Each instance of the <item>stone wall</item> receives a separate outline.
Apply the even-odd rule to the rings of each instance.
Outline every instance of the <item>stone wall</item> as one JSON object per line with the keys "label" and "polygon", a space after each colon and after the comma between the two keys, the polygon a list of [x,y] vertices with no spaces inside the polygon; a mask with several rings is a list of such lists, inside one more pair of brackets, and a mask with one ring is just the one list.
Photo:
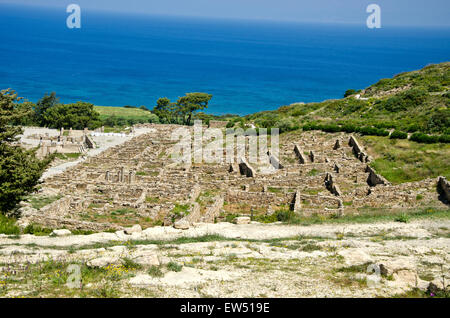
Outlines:
{"label": "stone wall", "polygon": [[447,203],[450,203],[450,182],[446,180],[446,178],[442,176],[441,176],[439,177],[438,178],[437,189],[440,194],[442,195],[443,199],[447,201]]}
{"label": "stone wall", "polygon": [[271,204],[276,205],[290,205],[293,200],[293,193],[278,193],[278,194],[267,192],[250,192],[239,190],[228,190],[225,199],[229,203],[238,203],[247,202],[250,204],[255,204],[261,206],[267,206]]}
{"label": "stone wall", "polygon": [[375,172],[374,169],[369,166],[366,167],[366,172],[370,173],[369,174],[367,180],[368,185],[373,187],[374,186],[381,184],[384,185],[391,185],[385,178]]}
{"label": "stone wall", "polygon": [[298,159],[300,164],[304,164],[306,163],[306,159],[299,145],[297,143],[294,147],[294,152]]}
{"label": "stone wall", "polygon": [[254,177],[256,176],[255,169],[249,165],[249,163],[244,159],[246,158],[241,158],[240,160],[239,167],[241,175],[245,175],[247,177]]}
{"label": "stone wall", "polygon": [[95,148],[95,143],[89,135],[85,135],[85,143],[87,146],[87,148],[91,148],[91,149]]}
{"label": "stone wall", "polygon": [[210,223],[214,223],[215,219],[219,216],[224,204],[224,198],[221,196],[215,196],[213,205],[208,207],[206,210],[205,214],[201,217],[201,221],[204,222]]}

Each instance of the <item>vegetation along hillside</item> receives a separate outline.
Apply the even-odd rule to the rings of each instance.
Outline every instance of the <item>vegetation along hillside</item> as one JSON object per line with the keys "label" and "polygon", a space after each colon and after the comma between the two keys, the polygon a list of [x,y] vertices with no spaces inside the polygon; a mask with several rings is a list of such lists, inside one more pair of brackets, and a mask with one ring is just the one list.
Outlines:
{"label": "vegetation along hillside", "polygon": [[[251,121],[258,127],[278,127],[283,131],[295,130],[301,128],[305,130],[318,129],[331,132],[337,131],[358,132],[367,135],[386,135],[386,129],[393,129],[398,130],[393,137],[405,138],[404,133],[416,133],[412,140],[430,142],[449,142],[450,128],[450,111],[448,107],[450,102],[449,86],[450,82],[450,62],[427,66],[420,70],[399,74],[390,79],[383,79],[368,88],[359,91],[349,90],[345,93],[343,99],[329,100],[317,103],[298,103],[287,106],[282,106],[278,110],[261,112],[246,116],[244,121]],[[440,135],[441,139],[434,137],[427,139],[420,134]]]}

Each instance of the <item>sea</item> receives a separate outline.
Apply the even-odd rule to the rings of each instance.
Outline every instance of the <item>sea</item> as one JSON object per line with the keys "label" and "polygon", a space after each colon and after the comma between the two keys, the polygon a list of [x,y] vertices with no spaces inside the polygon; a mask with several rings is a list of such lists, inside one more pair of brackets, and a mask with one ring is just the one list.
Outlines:
{"label": "sea", "polygon": [[68,14],[65,9],[0,4],[0,89],[12,88],[22,97],[35,102],[46,93],[55,92],[63,103],[85,101],[104,106],[145,106],[152,109],[159,97],[167,97],[174,101],[188,92],[206,92],[213,95],[206,113],[215,114],[246,114],[273,109],[296,102],[317,102],[328,99],[341,98],[346,89],[363,89],[383,78],[391,77],[401,72],[419,69],[431,63],[450,61],[450,28],[384,26],[380,29],[368,29],[364,20],[359,24],[317,24],[248,20],[233,20],[117,13],[81,10],[81,29],[69,29],[66,24]]}

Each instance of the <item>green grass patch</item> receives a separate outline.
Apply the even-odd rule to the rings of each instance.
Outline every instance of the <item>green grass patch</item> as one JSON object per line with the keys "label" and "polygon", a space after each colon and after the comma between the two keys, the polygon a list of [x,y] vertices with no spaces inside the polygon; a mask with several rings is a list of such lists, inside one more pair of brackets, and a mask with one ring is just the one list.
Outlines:
{"label": "green grass patch", "polygon": [[190,205],[188,204],[175,204],[175,206],[172,210],[172,214],[173,213],[176,215],[181,215],[179,214],[184,213],[185,216],[186,214],[187,216]]}
{"label": "green grass patch", "polygon": [[450,179],[450,144],[421,144],[407,140],[390,139],[386,137],[368,136],[361,137],[364,146],[375,159],[370,165],[379,173],[392,183],[397,184],[422,180],[426,178],[434,178],[441,175]]}
{"label": "green grass patch", "polygon": [[81,155],[81,153],[64,153],[66,154],[59,153],[55,153],[54,156],[58,158],[63,160],[72,159],[78,159]]}
{"label": "green grass patch", "polygon": [[164,276],[164,274],[159,266],[151,266],[148,270],[147,272],[150,276],[158,278]]}
{"label": "green grass patch", "polygon": [[320,171],[314,168],[313,169],[309,171],[307,175],[310,176],[317,176],[320,172]]}
{"label": "green grass patch", "polygon": [[27,225],[23,231],[24,234],[32,234],[36,236],[47,236],[52,233],[52,229],[44,228],[38,225],[34,224],[29,224],[28,227]]}
{"label": "green grass patch", "polygon": [[159,198],[157,197],[153,197],[149,196],[147,197],[146,197],[145,201],[148,203],[157,203],[159,202]]}
{"label": "green grass patch", "polygon": [[178,272],[180,272],[181,271],[183,266],[175,262],[172,261],[167,264],[167,269],[171,271]]}
{"label": "green grass patch", "polygon": [[20,229],[16,224],[16,219],[7,217],[2,214],[0,214],[0,234],[15,235],[19,235],[20,233]]}
{"label": "green grass patch", "polygon": [[138,108],[127,108],[123,107],[105,106],[94,106],[94,110],[100,114],[100,118],[103,120],[109,117],[114,116],[123,118],[127,119],[132,119],[136,120],[141,119],[148,119],[152,117],[152,113]]}
{"label": "green grass patch", "polygon": [[29,197],[25,199],[30,203],[33,208],[38,210],[45,206],[46,206],[60,199],[63,196],[57,195],[53,196],[43,196]]}
{"label": "green grass patch", "polygon": [[111,215],[117,216],[118,215],[135,214],[136,212],[136,210],[131,208],[119,208],[121,209],[117,209],[111,212]]}

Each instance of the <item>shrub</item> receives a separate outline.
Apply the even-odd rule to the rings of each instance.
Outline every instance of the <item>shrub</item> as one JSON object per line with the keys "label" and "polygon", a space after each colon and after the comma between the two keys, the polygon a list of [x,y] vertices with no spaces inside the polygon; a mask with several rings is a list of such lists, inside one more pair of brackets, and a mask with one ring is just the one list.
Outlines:
{"label": "shrub", "polygon": [[139,269],[143,266],[137,263],[131,259],[127,257],[126,257],[122,259],[122,264],[124,268],[131,270],[135,269]]}
{"label": "shrub", "polygon": [[327,124],[329,125],[325,125],[321,126],[321,130],[327,132],[332,132],[332,133],[341,131],[341,127],[337,125],[333,124]]}
{"label": "shrub", "polygon": [[273,127],[278,128],[279,128],[280,133],[286,132],[298,129],[300,127],[297,125],[291,120],[287,118],[280,119],[282,120],[277,121]]}
{"label": "shrub", "polygon": [[52,230],[47,228],[42,228],[41,226],[33,224],[30,224],[26,226],[23,232],[25,234],[32,234],[38,236],[46,236],[50,234],[51,234]]}
{"label": "shrub", "polygon": [[277,212],[276,213],[276,217],[278,221],[285,222],[291,221],[294,218],[295,214],[293,211],[287,210],[281,210]]}
{"label": "shrub", "polygon": [[179,272],[182,270],[182,265],[180,265],[177,263],[172,261],[167,264],[167,267],[170,271]]}
{"label": "shrub", "polygon": [[233,121],[228,121],[227,125],[226,123],[226,128],[233,128],[235,124],[235,122]]}
{"label": "shrub", "polygon": [[431,136],[423,133],[417,132],[413,134],[412,134],[410,138],[410,140],[421,143],[435,143],[439,141],[439,137],[437,136]]}
{"label": "shrub", "polygon": [[0,234],[14,235],[18,235],[20,232],[20,230],[18,226],[16,226],[16,220],[11,218],[9,218],[1,214],[0,215]]}
{"label": "shrub", "polygon": [[446,134],[439,136],[439,137],[438,141],[442,143],[450,143],[450,134]]}
{"label": "shrub", "polygon": [[346,90],[344,94],[344,98],[354,94],[357,92],[353,89],[349,89],[347,90]]}
{"label": "shrub", "polygon": [[151,266],[148,271],[148,274],[153,277],[163,277],[164,275],[164,274],[161,270],[159,266]]}
{"label": "shrub", "polygon": [[363,135],[383,136],[389,136],[389,132],[387,130],[375,128],[376,127],[361,127],[356,131]]}
{"label": "shrub", "polygon": [[425,101],[428,96],[427,91],[421,88],[414,88],[396,95],[389,98],[383,102],[384,109],[390,112],[395,112],[408,110],[410,108],[417,107],[421,105]]}
{"label": "shrub", "polygon": [[442,132],[449,127],[450,127],[450,109],[439,109],[432,115],[427,124],[427,130],[430,131]]}
{"label": "shrub", "polygon": [[409,134],[399,131],[396,130],[392,132],[390,136],[390,139],[407,139],[408,135]]}
{"label": "shrub", "polygon": [[341,130],[347,133],[352,133],[356,131],[357,129],[357,127],[355,125],[351,124],[345,124],[345,125],[341,127]]}
{"label": "shrub", "polygon": [[398,222],[407,223],[409,220],[409,218],[407,214],[404,213],[395,218],[395,221]]}

